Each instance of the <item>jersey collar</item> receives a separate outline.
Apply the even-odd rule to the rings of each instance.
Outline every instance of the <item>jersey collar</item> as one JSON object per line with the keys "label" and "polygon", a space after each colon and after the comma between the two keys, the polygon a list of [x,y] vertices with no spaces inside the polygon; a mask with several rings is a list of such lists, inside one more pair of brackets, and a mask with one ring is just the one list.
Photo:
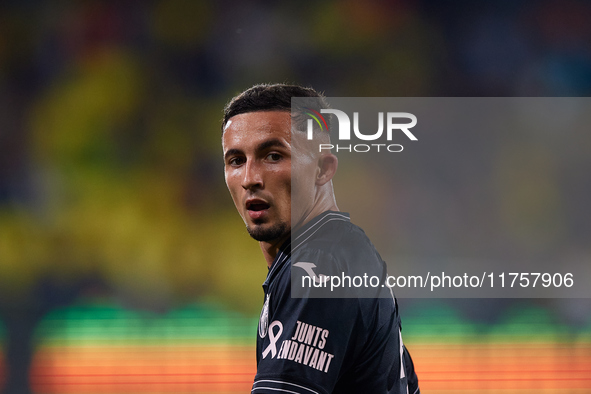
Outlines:
{"label": "jersey collar", "polygon": [[350,216],[347,212],[331,211],[325,211],[308,222],[296,230],[291,234],[290,238],[286,240],[280,248],[270,268],[266,279],[262,286],[266,289],[271,279],[290,259],[292,251],[300,247],[318,231],[322,227],[327,223],[334,220],[350,221]]}

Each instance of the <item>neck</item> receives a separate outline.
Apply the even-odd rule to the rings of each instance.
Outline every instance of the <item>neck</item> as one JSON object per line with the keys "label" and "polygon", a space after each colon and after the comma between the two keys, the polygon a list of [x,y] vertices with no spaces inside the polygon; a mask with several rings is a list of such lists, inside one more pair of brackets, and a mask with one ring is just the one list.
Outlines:
{"label": "neck", "polygon": [[311,208],[300,216],[302,218],[294,225],[294,229],[300,228],[314,218],[327,211],[339,211],[336,201],[332,193],[320,193]]}
{"label": "neck", "polygon": [[269,242],[264,242],[266,241],[259,242],[263,255],[267,263],[268,268],[270,268],[280,248],[283,244],[291,235],[289,232],[288,234],[277,240]]}
{"label": "neck", "polygon": [[[268,268],[270,268],[280,248],[284,243],[288,239],[291,237],[291,232],[277,240],[267,242],[263,241],[259,243],[264,257],[267,263]],[[328,203],[315,205],[315,208],[303,215],[301,220],[293,227],[296,229],[301,227],[317,216],[327,211],[339,211],[339,210],[333,197],[332,199],[325,201]]]}

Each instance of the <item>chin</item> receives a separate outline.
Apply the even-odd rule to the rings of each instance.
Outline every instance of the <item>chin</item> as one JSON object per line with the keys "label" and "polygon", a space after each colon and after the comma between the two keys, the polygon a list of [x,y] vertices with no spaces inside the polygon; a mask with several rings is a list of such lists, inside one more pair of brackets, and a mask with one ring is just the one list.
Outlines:
{"label": "chin", "polygon": [[289,226],[284,222],[280,222],[275,224],[269,224],[265,225],[261,224],[247,225],[247,230],[250,236],[254,239],[260,242],[270,242],[281,239],[288,234],[289,230]]}

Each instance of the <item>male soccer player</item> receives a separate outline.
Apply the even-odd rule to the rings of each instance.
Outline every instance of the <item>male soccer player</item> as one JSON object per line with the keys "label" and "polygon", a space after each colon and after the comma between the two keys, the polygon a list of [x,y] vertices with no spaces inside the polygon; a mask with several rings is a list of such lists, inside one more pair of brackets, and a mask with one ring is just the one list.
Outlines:
{"label": "male soccer player", "polygon": [[[326,273],[357,273],[360,267],[384,276],[385,265],[362,230],[350,222],[349,215],[338,210],[333,192],[332,179],[337,169],[337,158],[329,152],[320,152],[306,136],[300,114],[291,112],[291,97],[310,97],[325,106],[324,98],[313,89],[281,84],[255,86],[233,98],[226,107],[222,127],[222,140],[225,168],[225,180],[237,209],[250,235],[259,243],[270,270],[264,283],[265,300],[259,323],[257,342],[257,368],[252,393],[296,393],[415,394],[420,392],[412,361],[402,342],[397,304],[394,297],[361,297],[356,293],[342,298],[292,297],[292,269],[296,283],[306,275],[317,287],[327,283]],[[316,142],[329,142],[328,131],[316,131]]]}

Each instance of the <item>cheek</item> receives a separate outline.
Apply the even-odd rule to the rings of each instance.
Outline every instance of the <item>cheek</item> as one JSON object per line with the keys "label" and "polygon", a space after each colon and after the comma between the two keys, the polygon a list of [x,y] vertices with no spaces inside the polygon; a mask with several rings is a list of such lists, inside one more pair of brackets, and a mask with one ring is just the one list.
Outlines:
{"label": "cheek", "polygon": [[225,176],[225,181],[228,189],[234,201],[236,202],[236,198],[238,197],[238,193],[240,185],[239,184],[236,177],[231,175],[231,174],[226,173]]}
{"label": "cheek", "polygon": [[303,166],[298,168],[294,173],[292,180],[293,193],[298,195],[310,193],[314,193],[315,188],[316,176],[316,167],[312,165],[309,165],[305,167]]}
{"label": "cheek", "polygon": [[299,212],[307,209],[313,204],[315,192],[314,185],[310,185],[307,178],[303,178],[300,176],[293,178],[292,183],[291,193],[290,194],[292,210],[295,212]]}
{"label": "cheek", "polygon": [[288,196],[291,195],[292,182],[291,169],[290,169],[286,171],[282,171],[279,175],[278,179],[280,179],[281,185],[281,187]]}

